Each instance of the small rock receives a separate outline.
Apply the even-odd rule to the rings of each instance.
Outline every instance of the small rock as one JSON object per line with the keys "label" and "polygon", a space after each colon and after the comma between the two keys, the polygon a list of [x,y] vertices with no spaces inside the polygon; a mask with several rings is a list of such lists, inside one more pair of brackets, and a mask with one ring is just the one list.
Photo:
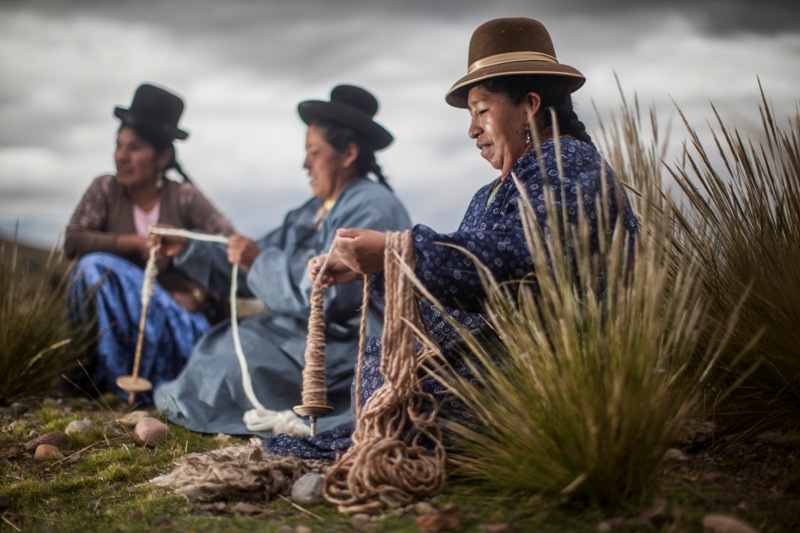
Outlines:
{"label": "small rock", "polygon": [[755,437],[755,441],[759,443],[766,444],[780,444],[782,440],[782,435],[780,431],[767,431],[760,434]]}
{"label": "small rock", "polygon": [[144,515],[142,511],[137,509],[132,514],[128,516],[127,520],[131,522],[135,522],[140,521],[144,518]]}
{"label": "small rock", "polygon": [[214,438],[215,441],[225,443],[230,441],[231,440],[231,436],[223,433],[218,433]]}
{"label": "small rock", "polygon": [[166,441],[168,434],[168,427],[160,421],[151,417],[146,417],[139,421],[132,432],[132,436],[135,443],[141,446],[146,446],[155,447],[162,444]]}
{"label": "small rock", "polygon": [[749,525],[734,518],[722,515],[709,514],[704,517],[702,521],[705,533],[757,533],[757,530]]}
{"label": "small rock", "polygon": [[460,508],[457,504],[449,503],[442,510],[434,514],[418,517],[417,522],[421,533],[434,533],[456,528],[461,525],[463,518]]}
{"label": "small rock", "polygon": [[310,472],[303,475],[295,482],[292,488],[291,497],[294,502],[300,505],[308,505],[317,503],[322,500],[323,474]]}
{"label": "small rock", "polygon": [[31,430],[28,435],[29,439],[33,439],[40,436],[40,434],[39,432],[35,430]]}
{"label": "small rock", "polygon": [[260,507],[260,506],[245,502],[239,502],[232,508],[235,512],[246,515],[256,515],[264,513],[264,508]]}
{"label": "small rock", "polygon": [[70,422],[66,428],[64,432],[68,435],[82,433],[87,433],[91,432],[94,428],[94,423],[89,419],[84,419],[80,420],[75,420]]}
{"label": "small rock", "polygon": [[401,506],[393,507],[383,511],[382,516],[385,517],[401,517],[407,514],[406,509]]}
{"label": "small rock", "polygon": [[137,410],[129,413],[116,421],[126,427],[135,427],[141,420],[150,416],[148,411],[141,410]]}
{"label": "small rock", "polygon": [[656,530],[660,530],[661,526],[665,524],[671,517],[668,508],[667,501],[659,498],[654,500],[651,507],[641,512],[638,519],[643,523],[653,526]]}
{"label": "small rock", "polygon": [[701,474],[698,478],[698,482],[705,484],[711,484],[726,480],[725,475],[719,472],[715,472],[705,472]]}
{"label": "small rock", "polygon": [[81,460],[81,453],[75,452],[77,453],[72,453],[66,457],[65,462],[68,464],[72,464],[77,462]]}
{"label": "small rock", "polygon": [[51,444],[40,444],[36,449],[34,455],[34,460],[40,462],[49,460],[54,459],[58,459],[63,458],[63,455],[59,449],[59,448]]}
{"label": "small rock", "polygon": [[29,409],[28,406],[20,402],[13,402],[10,407],[12,415],[16,417],[19,417],[26,413]]}
{"label": "small rock", "polygon": [[7,428],[10,432],[10,430],[14,430],[19,427],[25,426],[27,422],[24,420],[15,420],[9,424]]}
{"label": "small rock", "polygon": [[681,429],[680,434],[678,439],[681,444],[690,445],[710,439],[716,432],[716,423],[699,419],[691,419],[686,421]]}
{"label": "small rock", "polygon": [[678,461],[683,462],[688,460],[688,456],[680,450],[676,448],[670,448],[665,451],[664,458],[665,460],[674,461]]}
{"label": "small rock", "polygon": [[421,501],[414,504],[413,509],[414,514],[418,516],[424,516],[422,515],[432,514],[436,512],[436,508],[429,502],[425,501]]}
{"label": "small rock", "polygon": [[483,529],[484,533],[517,533],[521,531],[518,527],[507,524],[484,524]]}
{"label": "small rock", "polygon": [[368,530],[371,522],[371,518],[369,515],[362,513],[356,513],[351,518],[351,526],[353,530],[357,533],[366,533]]}
{"label": "small rock", "polygon": [[621,529],[625,524],[625,518],[621,517],[614,517],[603,521],[598,524],[596,529],[600,532],[613,531],[611,530]]}
{"label": "small rock", "polygon": [[67,448],[68,442],[68,437],[66,433],[61,431],[53,431],[44,434],[30,441],[25,444],[25,449],[29,451],[34,450],[41,444],[49,444],[61,449]]}

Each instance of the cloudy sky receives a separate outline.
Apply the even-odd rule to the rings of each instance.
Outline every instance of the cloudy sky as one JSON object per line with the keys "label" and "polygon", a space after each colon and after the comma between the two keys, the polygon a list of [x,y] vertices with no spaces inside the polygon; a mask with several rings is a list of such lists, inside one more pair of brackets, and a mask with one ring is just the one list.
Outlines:
{"label": "cloudy sky", "polygon": [[[713,102],[729,123],[745,132],[758,130],[759,78],[780,119],[796,113],[800,82],[800,1],[674,0],[667,2],[572,0],[289,0],[184,0],[139,1],[0,0],[0,235],[11,236],[18,222],[21,241],[49,247],[57,241],[83,191],[97,174],[113,171],[113,151],[117,122],[111,113],[116,105],[127,107],[137,85],[145,80],[163,85],[183,96],[187,106],[180,125],[192,133],[186,142],[177,144],[179,160],[198,186],[231,218],[241,232],[256,237],[280,222],[284,213],[310,195],[303,168],[305,128],[295,112],[299,100],[328,98],[330,88],[339,83],[360,84],[374,92],[382,103],[376,119],[394,133],[396,142],[378,158],[413,219],[444,231],[454,230],[475,188],[496,177],[467,136],[467,115],[444,104],[443,94],[466,70],[466,53],[471,32],[484,21],[500,16],[525,16],[539,19],[549,28],[560,60],[581,70],[589,81],[574,97],[578,114],[593,132],[597,125],[595,106],[603,116],[618,110],[621,100],[614,76],[629,99],[635,94],[643,107],[656,106],[661,124],[668,123],[676,102],[696,128],[703,129]],[[679,144],[683,129],[673,126],[674,144]]]}

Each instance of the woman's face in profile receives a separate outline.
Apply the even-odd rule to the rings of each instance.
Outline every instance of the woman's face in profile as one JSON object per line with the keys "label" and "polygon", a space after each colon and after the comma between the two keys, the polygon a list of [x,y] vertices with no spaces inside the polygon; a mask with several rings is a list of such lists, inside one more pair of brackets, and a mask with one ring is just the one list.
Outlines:
{"label": "woman's face in profile", "polygon": [[504,176],[511,167],[527,151],[526,130],[528,114],[524,101],[518,105],[514,105],[505,94],[489,91],[482,85],[478,85],[469,90],[467,100],[470,116],[469,137],[476,140],[476,145],[481,155],[485,159],[496,169],[501,170]]}
{"label": "woman's face in profile", "polygon": [[339,153],[324,139],[322,127],[311,125],[307,129],[306,148],[306,156],[303,167],[307,170],[310,181],[310,185],[315,196],[324,200],[335,199],[341,191],[347,180],[349,173],[345,167],[346,154]]}
{"label": "woman's face in profile", "polygon": [[124,125],[119,131],[117,139],[115,152],[116,176],[117,181],[124,187],[136,187],[148,184],[154,184],[158,167],[157,155],[153,146],[132,128]]}

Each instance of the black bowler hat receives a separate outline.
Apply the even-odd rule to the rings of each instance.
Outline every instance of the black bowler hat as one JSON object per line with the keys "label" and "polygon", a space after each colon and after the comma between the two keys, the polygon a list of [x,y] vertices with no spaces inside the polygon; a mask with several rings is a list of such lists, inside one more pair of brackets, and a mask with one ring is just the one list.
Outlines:
{"label": "black bowler hat", "polygon": [[123,123],[136,127],[141,127],[156,134],[165,136],[172,139],[185,139],[189,136],[187,132],[178,128],[178,122],[184,107],[183,100],[165,89],[146,83],[137,88],[129,108],[116,107],[114,113]]}
{"label": "black bowler hat", "polygon": [[373,150],[379,150],[388,146],[393,140],[393,136],[384,128],[373,120],[378,108],[378,101],[371,93],[360,87],[349,85],[340,85],[333,88],[329,101],[310,100],[301,102],[298,106],[298,111],[303,121],[308,124],[318,120],[327,120],[352,128],[364,136]]}

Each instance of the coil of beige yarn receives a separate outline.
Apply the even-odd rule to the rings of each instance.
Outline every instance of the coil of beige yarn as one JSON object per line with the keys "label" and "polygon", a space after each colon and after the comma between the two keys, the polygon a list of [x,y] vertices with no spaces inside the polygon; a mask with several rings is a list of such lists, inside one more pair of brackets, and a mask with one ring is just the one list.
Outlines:
{"label": "coil of beige yarn", "polygon": [[[418,302],[413,282],[403,270],[403,263],[413,269],[415,258],[410,232],[387,232],[385,259],[385,287],[386,301],[380,370],[386,381],[356,413],[356,426],[352,436],[353,445],[325,474],[324,497],[345,513],[374,512],[383,508],[400,506],[441,492],[445,484],[445,455],[440,429],[436,422],[436,401],[433,396],[422,391],[418,371],[427,354],[416,350],[416,324],[420,324]],[[363,326],[356,379],[356,398],[360,398],[360,373],[363,355]]]}

